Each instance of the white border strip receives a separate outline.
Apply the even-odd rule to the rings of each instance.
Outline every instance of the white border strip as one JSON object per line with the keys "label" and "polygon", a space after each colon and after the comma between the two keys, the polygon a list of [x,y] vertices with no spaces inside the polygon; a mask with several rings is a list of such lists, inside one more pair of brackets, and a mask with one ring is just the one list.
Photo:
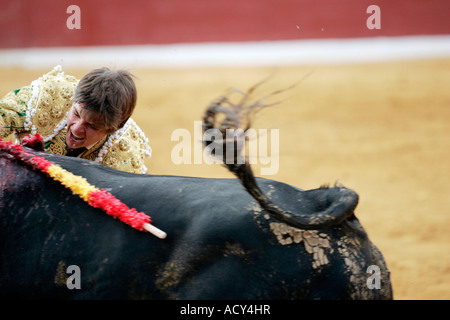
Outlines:
{"label": "white border strip", "polygon": [[354,63],[401,60],[408,59],[450,57],[450,35],[440,36],[380,37],[372,38],[309,40],[249,42],[181,44],[159,45],[119,46],[87,47],[72,47],[9,49],[0,50],[0,67],[49,68],[61,63],[65,68],[78,67],[92,67],[105,66],[126,68],[157,67],[241,66],[274,66],[293,65]]}

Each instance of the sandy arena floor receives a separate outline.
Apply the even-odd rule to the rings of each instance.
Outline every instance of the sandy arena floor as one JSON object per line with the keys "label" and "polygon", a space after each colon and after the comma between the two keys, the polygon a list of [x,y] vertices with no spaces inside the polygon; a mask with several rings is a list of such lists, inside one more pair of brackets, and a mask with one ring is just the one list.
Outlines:
{"label": "sandy arena floor", "polygon": [[[176,166],[171,159],[171,152],[178,141],[171,141],[171,135],[176,129],[185,128],[193,134],[194,122],[200,120],[207,105],[231,87],[245,90],[263,78],[272,77],[258,89],[256,96],[287,87],[310,75],[294,88],[279,96],[283,103],[259,113],[253,128],[279,129],[280,138],[279,155],[279,170],[276,175],[264,177],[282,181],[304,189],[318,188],[321,184],[338,182],[360,193],[360,202],[356,213],[372,240],[381,250],[391,271],[395,299],[450,299],[450,167],[450,59],[384,63],[326,66],[239,68],[154,69],[132,70],[136,76],[139,96],[134,118],[148,136],[153,150],[153,156],[147,163],[150,173],[210,177],[233,177],[220,165],[181,164]],[[0,69],[0,95],[31,82],[48,70]],[[79,77],[89,70],[65,70]],[[260,164],[254,167],[257,175],[264,165]]]}

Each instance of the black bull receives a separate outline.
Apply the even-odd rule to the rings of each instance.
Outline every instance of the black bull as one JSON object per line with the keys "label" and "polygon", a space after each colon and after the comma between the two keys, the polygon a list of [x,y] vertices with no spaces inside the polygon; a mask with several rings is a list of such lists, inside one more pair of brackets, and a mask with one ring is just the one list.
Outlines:
{"label": "black bull", "polygon": [[[115,171],[96,163],[76,158],[64,157],[30,150],[74,173],[86,177],[91,184],[105,189],[129,206],[150,215],[154,224],[169,234],[164,240],[134,229],[90,206],[58,183],[39,172],[34,171],[0,151],[1,176],[0,181],[0,297],[15,298],[123,299],[391,299],[392,295],[389,273],[381,253],[371,242],[353,212],[358,200],[356,193],[342,187],[326,188],[304,191],[280,182],[260,178],[256,179],[263,193],[286,211],[297,212],[310,217],[325,216],[341,210],[346,218],[320,230],[302,230],[290,226],[269,215],[252,196],[243,189],[239,179],[213,179],[173,176],[137,175]],[[73,265],[79,267],[80,288],[69,288],[67,279],[73,274],[68,267]],[[371,266],[379,269],[380,273],[369,271]]]}

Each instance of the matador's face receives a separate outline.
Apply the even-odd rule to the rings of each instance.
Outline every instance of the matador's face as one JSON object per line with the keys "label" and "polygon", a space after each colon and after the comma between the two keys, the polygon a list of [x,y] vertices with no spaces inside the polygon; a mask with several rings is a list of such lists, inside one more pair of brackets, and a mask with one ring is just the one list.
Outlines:
{"label": "matador's face", "polygon": [[107,133],[102,124],[98,123],[97,118],[94,112],[84,109],[82,104],[74,102],[67,116],[67,126],[66,141],[70,149],[74,149],[91,146],[105,137]]}

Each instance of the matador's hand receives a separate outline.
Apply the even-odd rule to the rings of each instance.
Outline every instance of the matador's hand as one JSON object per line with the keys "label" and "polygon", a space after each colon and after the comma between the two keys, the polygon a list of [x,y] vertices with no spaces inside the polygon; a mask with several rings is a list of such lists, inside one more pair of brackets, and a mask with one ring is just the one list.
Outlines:
{"label": "matador's hand", "polygon": [[23,139],[21,143],[22,146],[28,147],[39,151],[43,151],[45,150],[44,147],[43,137],[39,134],[35,134],[34,136],[26,135]]}

